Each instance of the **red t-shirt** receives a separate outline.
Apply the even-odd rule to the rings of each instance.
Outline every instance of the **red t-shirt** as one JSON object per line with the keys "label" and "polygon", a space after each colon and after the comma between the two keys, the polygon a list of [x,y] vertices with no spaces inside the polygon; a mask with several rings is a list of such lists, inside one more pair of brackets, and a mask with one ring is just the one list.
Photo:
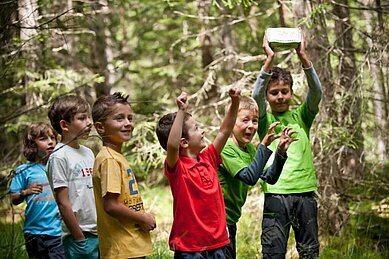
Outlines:
{"label": "red t-shirt", "polygon": [[173,214],[174,218],[169,240],[170,249],[186,252],[195,252],[216,249],[225,246],[230,242],[227,234],[225,209],[223,197],[217,174],[217,166],[222,163],[222,160],[212,144],[198,155],[198,161],[189,158],[180,156],[174,170],[168,171],[166,160],[164,167],[164,173],[168,179],[171,189],[173,197]]}

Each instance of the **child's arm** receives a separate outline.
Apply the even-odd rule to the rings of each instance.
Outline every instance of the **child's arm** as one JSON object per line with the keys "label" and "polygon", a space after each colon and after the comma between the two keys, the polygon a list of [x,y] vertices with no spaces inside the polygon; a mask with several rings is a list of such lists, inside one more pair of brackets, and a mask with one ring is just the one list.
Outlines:
{"label": "child's arm", "polygon": [[177,113],[171,129],[169,135],[167,143],[167,162],[169,169],[174,168],[178,160],[179,156],[179,151],[183,125],[184,121],[185,113],[187,109],[188,105],[187,100],[187,95],[184,91],[176,100],[177,105],[179,109]]}
{"label": "child's arm", "polygon": [[75,240],[85,240],[85,237],[79,225],[75,215],[72,209],[68,194],[68,188],[66,187],[60,187],[55,189],[54,189],[59,210],[62,218],[70,232],[72,236]]}
{"label": "child's arm", "polygon": [[[289,127],[284,128],[283,133],[276,135],[274,133],[274,128],[280,123],[278,122],[272,124],[269,128],[268,132],[263,141],[262,141],[252,162],[249,166],[241,170],[235,177],[249,185],[255,185],[259,178],[270,184],[275,184],[277,181],[281,173],[287,158],[286,152],[291,142],[298,140],[290,138],[293,133]],[[274,160],[271,166],[264,171],[263,170],[272,152],[266,147],[272,143],[271,142],[280,137],[281,137]]]}
{"label": "child's arm", "polygon": [[103,204],[105,212],[116,219],[127,225],[129,220],[139,224],[143,231],[150,231],[156,228],[156,222],[154,216],[148,213],[139,212],[127,207],[122,203],[118,201],[119,194],[107,192],[103,199]]}
{"label": "child's arm", "polygon": [[42,184],[34,183],[27,187],[29,188],[23,189],[17,193],[11,193],[11,199],[13,204],[16,205],[17,205],[23,202],[26,196],[33,194],[41,193],[43,189],[43,188]]}
{"label": "child's arm", "polygon": [[229,90],[229,94],[231,98],[231,104],[225,116],[218,133],[216,137],[213,142],[213,144],[217,152],[220,154],[226,142],[230,136],[236,121],[238,109],[239,109],[240,98],[241,90],[238,88],[232,88]]}
{"label": "child's arm", "polygon": [[265,117],[266,111],[266,88],[271,77],[270,71],[274,57],[275,53],[274,52],[268,44],[266,32],[265,33],[263,39],[262,47],[263,47],[265,54],[266,52],[267,57],[263,66],[253,87],[253,92],[252,97],[256,100],[259,110],[259,116],[260,120]]}
{"label": "child's arm", "polygon": [[304,72],[307,78],[308,84],[308,92],[306,98],[306,102],[309,109],[312,113],[317,113],[322,94],[321,88],[321,84],[314,68],[305,51],[305,39],[303,35],[302,36],[301,42],[296,50],[296,52],[302,64]]}

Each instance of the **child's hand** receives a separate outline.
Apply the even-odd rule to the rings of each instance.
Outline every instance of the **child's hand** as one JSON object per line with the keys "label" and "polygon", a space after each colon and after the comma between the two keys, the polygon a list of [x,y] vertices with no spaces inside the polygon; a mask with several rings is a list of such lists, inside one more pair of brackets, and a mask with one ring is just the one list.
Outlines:
{"label": "child's hand", "polygon": [[302,30],[300,30],[301,32],[301,42],[297,48],[296,47],[296,52],[299,58],[302,63],[303,67],[306,68],[310,67],[310,62],[305,52],[305,45],[306,45],[305,41],[305,37]]}
{"label": "child's hand", "polygon": [[140,224],[141,229],[146,232],[154,230],[156,227],[156,223],[155,218],[152,214],[146,213],[144,213],[144,223],[142,224]]}
{"label": "child's hand", "polygon": [[229,93],[228,91],[230,97],[231,97],[232,100],[236,99],[240,100],[239,99],[241,95],[241,89],[236,87],[231,87],[233,88],[229,89]]}
{"label": "child's hand", "polygon": [[188,105],[187,98],[187,94],[186,92],[182,92],[181,95],[176,98],[176,102],[179,109],[185,111],[187,110]]}
{"label": "child's hand", "polygon": [[274,52],[272,48],[270,46],[267,39],[267,35],[265,31],[265,33],[263,39],[262,47],[268,58],[272,59],[273,58],[275,53]]}
{"label": "child's hand", "polygon": [[277,148],[277,153],[283,156],[284,156],[287,150],[291,143],[298,140],[299,139],[293,138],[291,138],[291,134],[292,135],[296,132],[289,127],[285,127],[282,132],[281,135],[280,141]]}
{"label": "child's hand", "polygon": [[275,127],[281,123],[279,122],[275,122],[270,125],[270,126],[267,133],[263,139],[261,143],[266,146],[268,146],[276,139],[282,136],[280,135],[282,134],[275,134],[274,131]]}
{"label": "child's hand", "polygon": [[28,188],[24,190],[24,195],[26,196],[31,194],[35,194],[42,193],[43,189],[43,185],[38,183],[32,183]]}

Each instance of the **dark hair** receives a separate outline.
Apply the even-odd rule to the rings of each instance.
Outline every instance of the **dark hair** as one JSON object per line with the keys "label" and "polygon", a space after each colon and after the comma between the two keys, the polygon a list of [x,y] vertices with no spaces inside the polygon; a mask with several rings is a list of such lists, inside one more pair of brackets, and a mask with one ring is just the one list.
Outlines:
{"label": "dark hair", "polygon": [[[156,133],[160,144],[164,150],[167,150],[167,142],[170,132],[172,126],[177,114],[177,112],[173,113],[170,113],[163,116],[159,121],[156,128]],[[182,130],[182,135],[181,137],[187,138],[188,136],[188,130],[185,126],[185,122],[191,117],[191,114],[185,112],[184,120]]]}
{"label": "dark hair", "polygon": [[75,95],[68,95],[57,98],[52,104],[49,110],[48,114],[52,127],[60,134],[62,133],[62,129],[60,125],[60,121],[63,120],[70,122],[74,119],[74,116],[78,113],[82,113],[89,112],[89,105],[86,100],[85,100],[79,96]]}
{"label": "dark hair", "polygon": [[23,142],[23,154],[29,162],[36,162],[42,158],[38,153],[38,151],[36,141],[39,138],[43,136],[49,136],[50,132],[52,132],[52,133],[57,140],[58,135],[56,131],[47,123],[41,122],[37,123],[33,123],[27,127],[24,137]]}
{"label": "dark hair", "polygon": [[283,81],[290,86],[290,89],[293,90],[292,88],[293,86],[293,79],[290,72],[284,69],[277,67],[273,67],[272,69],[271,67],[270,73],[272,73],[272,75],[269,81],[269,83],[268,85],[270,85],[270,83],[277,81]]}
{"label": "dark hair", "polygon": [[95,102],[92,109],[92,118],[94,123],[98,122],[102,122],[106,120],[107,118],[111,113],[115,104],[126,104],[130,106],[130,104],[128,100],[127,100],[129,96],[118,92],[115,92],[115,93],[111,95],[107,95],[99,97]]}

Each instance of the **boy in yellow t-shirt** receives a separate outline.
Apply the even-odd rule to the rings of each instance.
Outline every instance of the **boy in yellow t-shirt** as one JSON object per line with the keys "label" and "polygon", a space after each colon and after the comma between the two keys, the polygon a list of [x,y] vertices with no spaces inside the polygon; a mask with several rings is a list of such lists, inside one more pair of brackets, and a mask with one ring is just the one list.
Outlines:
{"label": "boy in yellow t-shirt", "polygon": [[133,112],[126,96],[119,93],[100,97],[94,104],[92,111],[92,116],[96,130],[103,140],[103,146],[96,158],[94,165],[93,185],[94,189],[97,213],[97,223],[99,235],[100,253],[100,258],[142,258],[152,254],[152,247],[149,231],[155,229],[156,225],[154,216],[145,212],[141,195],[134,175],[121,151],[122,144],[130,139],[133,129]]}

